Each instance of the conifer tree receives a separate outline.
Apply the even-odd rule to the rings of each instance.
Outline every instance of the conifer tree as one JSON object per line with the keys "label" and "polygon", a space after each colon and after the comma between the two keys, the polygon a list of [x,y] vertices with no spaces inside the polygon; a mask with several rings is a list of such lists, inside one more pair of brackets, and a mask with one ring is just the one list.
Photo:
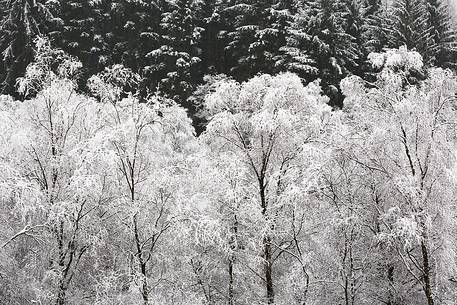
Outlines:
{"label": "conifer tree", "polygon": [[197,81],[202,78],[200,66],[201,60],[201,55],[200,42],[202,29],[196,25],[195,14],[196,8],[192,0],[178,0],[174,3],[169,3],[169,8],[162,14],[161,25],[163,33],[160,47],[149,52],[146,56],[151,59],[151,64],[144,67],[144,76],[151,80],[153,90],[155,85],[159,90],[179,103],[187,106],[187,99],[191,94]]}
{"label": "conifer tree", "polygon": [[437,50],[434,63],[435,65],[455,68],[457,64],[457,34],[453,28],[452,30],[450,10],[447,4],[440,0],[425,0],[428,13],[428,23],[431,33],[430,33]]}
{"label": "conifer tree", "polygon": [[274,72],[283,71],[287,71],[289,70],[280,63],[284,59],[284,55],[281,49],[287,44],[288,34],[288,28],[290,24],[293,20],[294,16],[297,12],[297,6],[295,0],[277,0],[272,6],[270,10],[272,21],[270,28],[276,31],[278,39],[274,40],[274,37],[272,38],[274,43],[271,44],[270,51],[272,55],[273,62],[272,67],[274,67]]}
{"label": "conifer tree", "polygon": [[[360,58],[359,50],[357,46],[355,38],[350,34],[346,32],[348,9],[346,4],[340,0],[314,0],[310,1],[303,1],[299,10],[289,30],[291,34],[288,44],[297,50],[296,54],[291,53],[293,57],[292,65],[301,67],[303,71],[300,75],[303,78],[310,80],[317,78],[321,78],[323,88],[326,95],[330,96],[332,104],[341,106],[342,100],[338,87],[339,81],[346,75],[357,67],[357,62]],[[312,60],[312,65],[307,66],[306,55]]]}
{"label": "conifer tree", "polygon": [[16,78],[22,76],[25,71],[26,66],[32,61],[34,54],[33,48],[34,44],[34,39],[38,36],[46,33],[47,27],[54,17],[45,5],[45,1],[39,0],[1,0],[0,7],[4,15],[0,23],[0,51],[2,55],[3,68],[0,71],[5,73],[1,75],[1,90],[5,93],[15,94],[15,89]]}
{"label": "conifer tree", "polygon": [[202,53],[201,57],[202,61],[202,65],[205,73],[210,74],[229,73],[230,67],[232,66],[231,61],[225,48],[228,42],[228,34],[230,26],[228,20],[224,18],[225,9],[228,3],[222,0],[204,0],[200,6],[196,18],[197,26],[202,28],[203,30],[201,34],[201,44]]}
{"label": "conifer tree", "polygon": [[364,46],[366,53],[375,52],[381,52],[383,48],[387,46],[388,41],[388,23],[390,19],[387,16],[387,7],[384,5],[382,5],[382,0],[365,0],[362,5],[363,11],[363,17],[365,21],[362,31],[363,31],[363,40]]}
{"label": "conifer tree", "polygon": [[111,4],[106,1],[84,0],[58,0],[51,8],[55,16],[59,16],[60,20],[49,34],[52,43],[66,52],[78,58],[83,64],[78,81],[81,89],[85,89],[85,85],[87,80],[90,76],[99,72],[113,63],[112,58],[112,54],[109,42],[113,35],[112,32],[108,10]]}
{"label": "conifer tree", "polygon": [[311,37],[308,33],[306,27],[308,23],[307,14],[300,7],[292,17],[292,19],[287,28],[286,45],[280,48],[280,51],[284,54],[280,60],[279,64],[287,70],[298,74],[302,79],[307,79],[315,77],[318,73],[315,61],[314,62],[310,55],[310,51],[307,47]]}
{"label": "conifer tree", "polygon": [[401,0],[393,2],[392,20],[392,26],[389,35],[389,46],[393,48],[397,48],[404,46],[411,50],[415,50],[421,54],[424,58],[424,62],[428,64],[433,63],[435,55],[437,51],[436,45],[433,40],[431,28],[428,21],[429,19],[429,14],[422,0]]}
{"label": "conifer tree", "polygon": [[159,41],[160,21],[163,8],[161,1],[148,1],[116,0],[111,7],[110,15],[112,23],[114,27],[112,32],[113,36],[113,62],[120,63],[133,70],[141,73],[143,67],[147,64],[145,56],[150,50],[155,49],[159,46]]}
{"label": "conifer tree", "polygon": [[354,60],[355,65],[349,67],[352,74],[361,75],[363,62],[364,62],[367,55],[363,47],[364,43],[364,39],[363,30],[366,22],[363,15],[363,10],[361,5],[358,0],[345,0],[344,2],[346,6],[347,12],[344,17],[345,21],[345,32],[354,38],[355,45],[354,50],[356,56]]}
{"label": "conifer tree", "polygon": [[275,73],[279,71],[277,63],[281,58],[282,54],[280,50],[286,43],[286,30],[287,22],[292,19],[291,12],[294,10],[293,1],[288,1],[272,0],[268,1],[256,0],[238,0],[226,8],[226,17],[233,22],[233,30],[228,34],[230,40],[226,47],[230,54],[234,59],[234,65],[231,70],[231,75],[240,80],[244,80],[258,73]]}
{"label": "conifer tree", "polygon": [[382,52],[388,45],[389,29],[392,28],[391,24],[392,18],[389,17],[390,7],[382,0],[364,0],[362,3],[362,14],[364,21],[362,29],[362,43],[364,54],[364,62],[362,65],[362,73],[360,76],[369,81],[375,81],[378,70],[375,68],[366,60],[369,54],[373,52]]}

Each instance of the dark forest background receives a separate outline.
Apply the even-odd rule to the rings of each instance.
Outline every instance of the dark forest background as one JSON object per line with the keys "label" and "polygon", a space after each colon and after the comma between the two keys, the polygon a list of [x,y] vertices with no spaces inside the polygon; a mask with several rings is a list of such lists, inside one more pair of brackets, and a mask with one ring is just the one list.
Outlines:
{"label": "dark forest background", "polygon": [[83,64],[83,71],[79,76],[80,90],[85,91],[88,77],[116,64],[122,64],[140,75],[141,79],[134,89],[141,97],[157,92],[175,100],[187,108],[198,124],[198,101],[201,91],[211,90],[212,75],[226,75],[217,77],[231,77],[238,81],[244,81],[259,73],[275,74],[284,71],[293,71],[306,82],[319,78],[325,94],[330,97],[331,106],[341,106],[343,98],[339,88],[339,81],[351,73],[370,79],[371,69],[365,62],[369,53],[402,46],[421,53],[426,64],[454,69],[457,62],[456,36],[452,26],[450,10],[445,3],[439,0],[397,0],[390,4],[377,0],[180,0],[173,1],[159,0],[0,0],[0,48],[2,59],[0,66],[0,92],[20,98],[16,90],[16,79],[22,75],[34,56],[34,39],[38,36],[47,36],[53,45],[78,58]]}

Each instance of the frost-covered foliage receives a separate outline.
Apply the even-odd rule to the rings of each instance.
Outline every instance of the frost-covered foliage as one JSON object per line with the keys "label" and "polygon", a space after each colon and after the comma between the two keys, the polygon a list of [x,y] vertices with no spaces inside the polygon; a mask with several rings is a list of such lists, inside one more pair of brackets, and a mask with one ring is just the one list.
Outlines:
{"label": "frost-covered foliage", "polygon": [[78,72],[82,68],[82,64],[75,58],[70,56],[61,50],[59,49],[52,48],[48,39],[41,37],[35,38],[36,60],[27,66],[24,76],[17,79],[18,92],[24,97],[28,97],[31,95],[35,94],[55,81],[64,78],[70,80],[74,79]]}
{"label": "frost-covered foliage", "polygon": [[[2,184],[11,193],[2,199],[5,209],[15,220],[12,224],[25,226],[18,233],[12,234],[14,239],[27,237],[31,238],[24,253],[26,258],[34,253],[43,253],[32,260],[26,259],[37,276],[29,289],[36,292],[32,300],[45,303],[57,301],[61,305],[66,295],[83,257],[93,249],[93,245],[100,239],[100,224],[97,217],[92,218],[92,213],[107,194],[102,192],[104,182],[96,173],[96,164],[90,163],[90,152],[85,145],[100,125],[99,111],[100,105],[94,100],[76,93],[74,83],[70,80],[58,77],[52,73],[47,73],[46,68],[40,69],[40,64],[46,61],[46,57],[28,70],[38,72],[27,74],[23,82],[25,93],[43,86],[35,97],[22,103],[7,101],[3,103],[2,110],[6,125],[3,135],[4,143],[9,149],[2,152],[2,161],[14,169],[6,184]],[[66,66],[67,72],[74,72]]]}
{"label": "frost-covered foliage", "polygon": [[[272,304],[276,295],[283,297],[288,294],[287,290],[275,286],[278,279],[287,282],[288,269],[274,262],[283,256],[301,267],[296,279],[307,283],[295,291],[294,302],[304,302],[308,297],[308,285],[310,280],[307,268],[307,259],[303,258],[310,251],[305,240],[298,241],[292,248],[293,236],[297,237],[314,224],[306,210],[311,208],[315,199],[313,194],[319,187],[319,169],[326,162],[329,151],[329,137],[339,121],[325,102],[317,82],[304,86],[296,75],[288,73],[276,76],[262,75],[241,84],[229,80],[220,82],[213,93],[208,95],[205,104],[212,116],[202,139],[209,147],[209,160],[213,160],[219,172],[214,179],[227,185],[217,195],[225,208],[219,211],[217,217],[225,222],[222,229],[230,233],[224,233],[227,247],[228,263],[233,272],[228,275],[238,281],[240,276],[233,271],[245,264],[251,268],[262,265],[264,282],[260,281],[253,275],[242,275],[247,280],[242,287],[228,287],[232,302],[237,303],[246,298],[252,302],[261,303],[264,297],[243,294],[239,291],[266,290],[266,300]],[[272,274],[278,274],[275,280]]]}
{"label": "frost-covered foliage", "polygon": [[[169,291],[162,289],[161,277],[170,276],[166,271],[173,262],[172,246],[169,242],[175,241],[174,234],[175,226],[182,216],[180,212],[180,194],[179,187],[183,173],[180,167],[188,153],[193,150],[192,140],[193,132],[190,120],[183,109],[170,101],[162,101],[156,97],[152,97],[145,103],[140,103],[138,99],[131,95],[120,99],[118,93],[122,90],[110,81],[116,74],[105,72],[104,76],[96,77],[98,84],[96,88],[103,88],[105,91],[98,91],[102,100],[110,101],[103,106],[104,125],[94,137],[91,144],[96,152],[96,163],[106,163],[105,179],[110,180],[111,200],[107,202],[106,213],[118,227],[111,233],[118,234],[128,239],[123,249],[123,253],[119,253],[119,258],[130,260],[130,266],[123,271],[130,273],[131,282],[126,285],[136,286],[145,304],[151,301],[156,302]],[[102,80],[107,78],[109,84]]]}
{"label": "frost-covered foliage", "polygon": [[[348,123],[351,128],[351,145],[344,148],[349,159],[354,161],[366,175],[363,179],[363,184],[372,184],[373,212],[377,219],[376,230],[374,236],[379,244],[395,252],[394,256],[399,264],[397,272],[405,272],[423,292],[428,305],[439,299],[445,304],[451,304],[456,301],[455,289],[451,281],[456,271],[456,243],[453,237],[457,229],[455,219],[456,208],[452,174],[455,163],[456,138],[453,132],[457,117],[455,91],[457,87],[456,77],[450,71],[441,69],[432,69],[428,71],[428,78],[416,85],[407,84],[405,70],[422,68],[421,57],[416,53],[401,49],[371,55],[372,63],[383,68],[375,84],[365,84],[361,79],[351,78],[344,81],[342,87],[347,97],[346,108]],[[413,302],[415,296],[397,292],[396,298],[400,298],[407,302]]]}
{"label": "frost-covered foliage", "polygon": [[197,96],[208,123],[204,132],[197,138],[186,111],[174,101],[157,95],[140,98],[132,88],[141,83],[136,72],[117,64],[90,78],[88,86],[95,98],[77,92],[74,78],[79,72],[80,64],[40,39],[37,58],[20,82],[26,100],[16,101],[7,95],[0,98],[0,304],[106,305],[210,304],[297,305],[345,304],[350,305],[390,304],[447,305],[456,304],[457,258],[457,198],[456,75],[440,68],[426,69],[419,53],[402,48],[369,55],[376,78],[373,82],[352,75],[339,84],[346,97],[343,110],[332,110],[317,81],[305,84],[296,74],[260,75],[241,83],[224,76],[208,77],[208,84],[200,89]]}
{"label": "frost-covered foliage", "polygon": [[[54,62],[54,51],[44,42],[40,46],[37,61],[28,67],[26,76],[20,81],[25,92],[38,91],[35,97],[22,103],[1,97],[2,147],[0,157],[3,175],[0,180],[2,211],[11,217],[4,232],[6,242],[0,246],[6,249],[16,240],[25,239],[24,258],[28,265],[26,269],[13,265],[7,272],[25,272],[27,268],[34,268],[31,286],[23,291],[29,295],[18,295],[32,302],[64,304],[81,301],[80,294],[95,287],[94,301],[98,301],[99,293],[108,298],[107,292],[98,291],[98,282],[114,281],[124,287],[132,287],[132,292],[123,299],[132,301],[136,299],[133,287],[138,286],[144,299],[150,291],[145,280],[151,266],[161,262],[161,275],[166,267],[162,250],[156,250],[164,233],[169,230],[177,217],[176,201],[180,193],[176,191],[180,175],[179,164],[192,148],[193,129],[185,111],[173,102],[152,98],[146,103],[141,103],[133,96],[122,97],[116,81],[125,76],[126,71],[116,67],[95,78],[93,87],[102,101],[98,103],[95,99],[76,93],[75,83],[67,78],[74,73],[74,65],[60,59],[57,72],[51,71],[49,61]],[[131,259],[132,265],[123,265],[121,269],[108,267],[106,259]],[[91,278],[84,280],[84,272],[89,272]],[[15,279],[20,282],[26,274],[20,275]],[[14,302],[14,295],[6,302]],[[109,248],[113,253],[102,253]]]}
{"label": "frost-covered foliage", "polygon": [[403,46],[398,49],[390,49],[383,53],[370,53],[368,57],[368,61],[372,64],[374,68],[379,69],[383,68],[392,70],[394,69],[417,70],[418,71],[422,70],[424,65],[422,60],[422,56],[418,52],[414,51],[408,51],[406,46]]}
{"label": "frost-covered foliage", "polygon": [[115,103],[128,93],[124,91],[137,87],[140,80],[140,76],[129,69],[121,65],[114,65],[114,66],[107,68],[102,72],[89,78],[87,86],[93,95],[105,102]]}

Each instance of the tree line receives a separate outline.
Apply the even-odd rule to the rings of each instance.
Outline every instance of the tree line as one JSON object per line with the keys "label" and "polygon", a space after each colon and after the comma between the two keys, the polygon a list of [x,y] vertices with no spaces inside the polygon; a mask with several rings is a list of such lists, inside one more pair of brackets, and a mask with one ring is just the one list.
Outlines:
{"label": "tree line", "polygon": [[157,0],[153,1],[135,0],[1,0],[0,5],[0,48],[3,58],[0,68],[1,88],[3,93],[17,95],[16,78],[21,76],[33,58],[34,39],[39,35],[49,37],[53,45],[78,58],[84,67],[80,74],[79,89],[88,92],[85,85],[88,78],[110,66],[121,64],[131,69],[141,77],[139,89],[142,97],[157,91],[195,112],[197,107],[190,97],[198,86],[205,83],[204,75],[224,74],[238,81],[244,81],[260,73],[274,74],[291,70],[307,83],[320,78],[324,92],[330,99],[332,105],[341,106],[343,98],[339,86],[339,81],[348,75],[356,75],[368,79],[372,72],[366,58],[370,52],[378,52],[385,48],[396,48],[404,46],[421,53],[426,64],[444,67],[455,67],[457,60],[455,32],[451,26],[449,8],[440,0],[400,0],[390,3],[380,0],[204,0]]}

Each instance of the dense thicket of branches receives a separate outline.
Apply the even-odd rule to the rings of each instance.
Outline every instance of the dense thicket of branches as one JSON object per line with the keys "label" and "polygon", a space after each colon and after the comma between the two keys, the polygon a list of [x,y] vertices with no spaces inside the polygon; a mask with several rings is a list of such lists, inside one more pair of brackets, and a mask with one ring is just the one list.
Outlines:
{"label": "dense thicket of branches", "polygon": [[455,35],[451,25],[449,11],[443,0],[399,0],[390,5],[381,0],[243,0],[222,1],[212,0],[42,0],[0,0],[0,49],[3,59],[0,68],[1,89],[3,93],[16,94],[15,83],[33,57],[32,41],[38,34],[50,37],[52,44],[77,57],[84,64],[79,83],[80,90],[87,91],[85,84],[89,77],[115,64],[122,64],[141,76],[141,97],[158,90],[195,112],[195,105],[187,101],[196,87],[204,82],[204,75],[223,73],[241,82],[260,73],[274,74],[283,71],[293,71],[307,82],[320,77],[325,94],[331,98],[331,104],[341,106],[342,98],[338,82],[350,73],[364,77],[367,73],[366,58],[370,51],[379,51],[386,47],[397,48],[404,45],[421,53],[427,64],[443,67],[451,67],[457,63]]}
{"label": "dense thicket of branches", "polygon": [[[344,77],[339,86],[346,97],[342,110],[332,110],[318,80],[304,86],[300,77],[289,72],[272,76],[264,73],[241,83],[226,77],[211,78],[195,95],[203,102],[200,111],[208,121],[205,131],[197,137],[184,107],[156,93],[142,98],[136,89],[142,86],[140,75],[118,64],[88,79],[89,94],[78,93],[78,81],[83,65],[75,58],[53,47],[44,39],[36,40],[36,57],[17,84],[22,101],[0,94],[0,304],[113,305],[208,304],[249,305],[279,304],[300,305],[327,304],[362,305],[452,305],[457,303],[457,76],[450,70],[426,67],[421,55],[404,47],[368,55],[373,81],[356,76]],[[191,15],[177,11],[162,20],[186,18]],[[167,48],[161,56],[175,56]]]}

